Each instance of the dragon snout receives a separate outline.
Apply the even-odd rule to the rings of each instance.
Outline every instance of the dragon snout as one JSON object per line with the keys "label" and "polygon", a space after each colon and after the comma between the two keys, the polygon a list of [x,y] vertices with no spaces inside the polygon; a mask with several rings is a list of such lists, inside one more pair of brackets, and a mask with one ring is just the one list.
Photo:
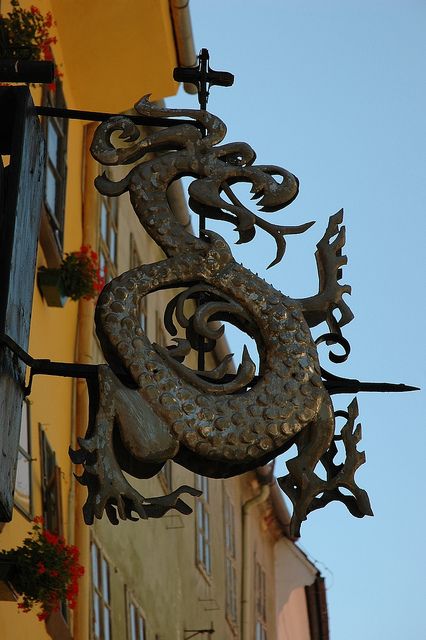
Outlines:
{"label": "dragon snout", "polygon": [[[295,175],[280,167],[272,165],[257,165],[252,168],[257,170],[263,174],[263,183],[262,188],[258,191],[261,191],[262,198],[257,202],[262,211],[273,212],[283,208],[291,203],[297,197],[299,190],[299,180]],[[283,179],[279,182],[274,176],[279,176]]]}

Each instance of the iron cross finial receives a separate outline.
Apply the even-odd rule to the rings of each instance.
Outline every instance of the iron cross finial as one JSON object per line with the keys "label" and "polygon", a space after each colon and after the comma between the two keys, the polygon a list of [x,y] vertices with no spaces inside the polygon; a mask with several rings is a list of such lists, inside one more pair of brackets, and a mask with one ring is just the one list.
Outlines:
{"label": "iron cross finial", "polygon": [[199,102],[201,110],[206,110],[211,85],[227,87],[232,86],[235,77],[231,73],[222,71],[216,71],[210,68],[209,63],[209,53],[207,49],[203,48],[198,56],[198,66],[194,67],[178,67],[174,69],[173,76],[174,80],[178,82],[190,83],[195,85],[197,89]]}

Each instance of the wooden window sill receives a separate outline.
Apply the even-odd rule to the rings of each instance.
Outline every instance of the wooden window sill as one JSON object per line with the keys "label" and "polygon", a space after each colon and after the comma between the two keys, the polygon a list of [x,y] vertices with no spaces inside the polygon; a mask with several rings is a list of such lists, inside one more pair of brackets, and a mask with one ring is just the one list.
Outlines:
{"label": "wooden window sill", "polygon": [[60,268],[62,261],[62,253],[59,247],[49,220],[49,215],[43,206],[42,209],[40,228],[40,234],[39,239],[46,261],[46,266],[49,268]]}

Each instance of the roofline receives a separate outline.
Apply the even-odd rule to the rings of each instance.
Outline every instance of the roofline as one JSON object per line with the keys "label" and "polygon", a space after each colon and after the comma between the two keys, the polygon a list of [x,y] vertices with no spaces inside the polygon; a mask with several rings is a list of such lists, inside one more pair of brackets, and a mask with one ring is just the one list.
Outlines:
{"label": "roofline", "polygon": [[298,538],[291,537],[290,532],[290,525],[291,517],[284,501],[282,492],[277,483],[274,473],[275,462],[273,461],[256,469],[256,476],[260,484],[268,484],[270,487],[270,500],[276,521],[281,529],[283,536],[294,542]]}
{"label": "roofline", "polygon": [[325,582],[324,578],[318,575],[312,585],[305,587],[305,592],[310,630],[310,636],[311,640],[329,640],[329,621]]}
{"label": "roofline", "polygon": [[[189,6],[189,0],[169,0],[170,11],[175,39],[176,50],[179,66],[188,67],[193,67],[197,65],[197,58],[195,50]],[[191,95],[197,93],[197,89],[194,84],[184,83],[184,90]]]}

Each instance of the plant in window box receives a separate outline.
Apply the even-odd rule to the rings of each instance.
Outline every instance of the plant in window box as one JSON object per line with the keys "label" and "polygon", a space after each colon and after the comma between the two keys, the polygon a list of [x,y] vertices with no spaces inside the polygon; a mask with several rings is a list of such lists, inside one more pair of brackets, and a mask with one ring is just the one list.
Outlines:
{"label": "plant in window box", "polygon": [[43,521],[42,517],[35,517],[32,529],[24,540],[22,545],[11,550],[0,552],[0,579],[8,582],[19,596],[18,608],[24,612],[28,612],[37,607],[39,620],[44,620],[53,612],[59,610],[61,602],[67,601],[68,605],[71,609],[75,608],[78,591],[78,579],[84,574],[84,569],[78,562],[79,553],[77,547],[70,545],[66,545],[64,539],[42,528]]}
{"label": "plant in window box", "polygon": [[59,269],[41,267],[38,273],[38,285],[48,305],[52,306],[63,307],[68,297],[75,301],[82,298],[88,300],[96,298],[104,286],[105,282],[99,266],[97,253],[88,246],[81,246],[79,251],[72,252],[66,255]]}
{"label": "plant in window box", "polygon": [[[1,80],[11,81],[38,82],[49,82],[54,89],[54,75],[61,75],[54,65],[51,45],[56,43],[56,37],[49,33],[54,23],[50,11],[43,15],[38,7],[33,5],[28,9],[23,9],[20,5],[19,0],[11,0],[11,11],[5,14],[0,14],[0,61]],[[17,60],[24,61],[20,66],[15,64]]]}

